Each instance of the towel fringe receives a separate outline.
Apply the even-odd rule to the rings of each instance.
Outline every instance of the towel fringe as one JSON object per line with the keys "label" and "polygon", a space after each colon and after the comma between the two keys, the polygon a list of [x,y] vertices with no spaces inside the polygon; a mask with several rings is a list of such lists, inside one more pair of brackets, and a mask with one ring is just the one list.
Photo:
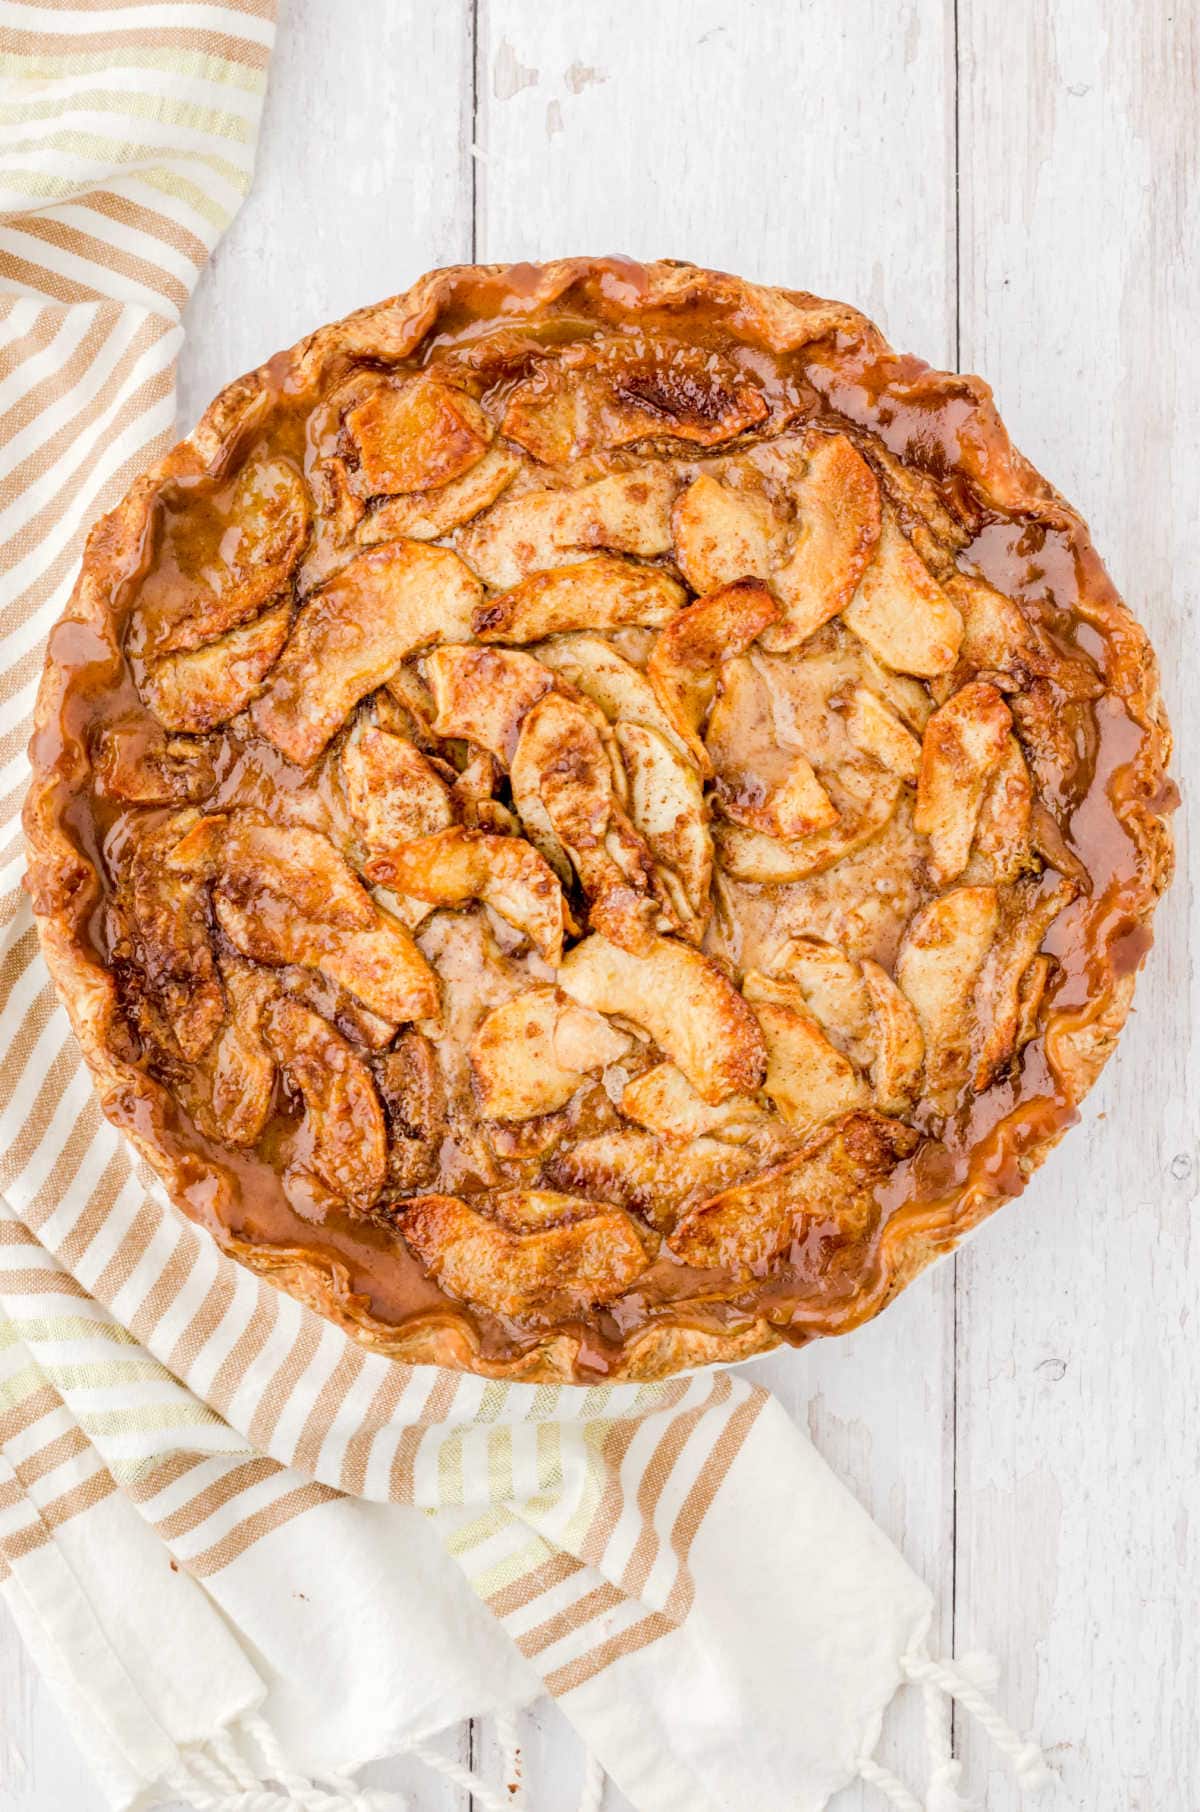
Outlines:
{"label": "towel fringe", "polygon": [[[218,1731],[207,1743],[183,1747],[178,1764],[163,1776],[163,1785],[194,1812],[405,1812],[407,1800],[393,1791],[364,1788],[344,1775],[302,1776],[289,1767],[273,1730],[262,1717],[250,1713],[232,1730]],[[1010,1765],[1021,1788],[1033,1794],[1055,1779],[1035,1741],[1021,1736],[996,1709],[987,1695],[996,1687],[999,1671],[992,1657],[974,1653],[951,1663],[918,1651],[901,1659],[904,1681],[922,1687],[930,1772],[925,1800],[919,1800],[898,1776],[868,1756],[855,1763],[858,1778],[877,1789],[896,1812],[974,1812],[974,1803],[960,1795],[961,1764],[951,1753],[950,1711],[956,1701],[980,1726]],[[500,1791],[454,1758],[421,1741],[404,1751],[472,1797],[479,1812],[525,1812],[526,1802],[516,1721],[510,1713],[497,1713],[494,1721],[502,1758],[503,1781]],[[577,1812],[600,1812],[606,1781],[605,1770],[587,1750]],[[262,1763],[256,1768],[234,1741],[235,1734],[258,1752]]]}
{"label": "towel fringe", "polygon": [[509,1812],[513,1800],[507,1793],[498,1791],[468,1768],[453,1758],[445,1756],[428,1744],[416,1743],[409,1746],[403,1753],[413,1755],[433,1771],[438,1773],[463,1791],[472,1794],[480,1812]]}
{"label": "towel fringe", "polygon": [[857,1765],[858,1778],[867,1784],[875,1786],[887,1799],[896,1812],[926,1812],[920,1801],[912,1794],[904,1783],[888,1769],[868,1758],[861,1758]]}
{"label": "towel fringe", "polygon": [[[412,1744],[406,1752],[412,1754],[452,1783],[473,1795],[480,1812],[523,1812],[526,1804],[520,1750],[514,1718],[497,1713],[494,1718],[498,1740],[502,1751],[506,1791],[500,1793],[454,1759],[443,1755],[426,1744]],[[607,1777],[604,1769],[590,1751],[585,1750],[584,1777],[577,1812],[600,1812]]]}
{"label": "towel fringe", "polygon": [[996,1709],[988,1696],[998,1685],[999,1669],[993,1657],[975,1652],[952,1662],[933,1658],[921,1650],[902,1657],[901,1668],[906,1682],[922,1687],[930,1774],[925,1801],[921,1802],[895,1774],[871,1758],[860,1758],[856,1765],[858,1779],[877,1788],[897,1812],[975,1812],[975,1803],[960,1795],[961,1763],[952,1755],[950,1716],[955,1701],[982,1727],[999,1753],[1009,1763],[1020,1787],[1033,1794],[1057,1779],[1047,1765],[1038,1743],[1021,1736]]}
{"label": "towel fringe", "polygon": [[[952,1702],[930,1681],[923,1685],[926,1737],[930,1768],[925,1812],[974,1812],[973,1804],[958,1792],[963,1766],[952,1754]],[[993,1673],[998,1678],[998,1668]]]}
{"label": "towel fringe", "polygon": [[[257,1714],[247,1714],[236,1726],[218,1731],[206,1743],[182,1746],[178,1763],[162,1776],[162,1784],[194,1812],[404,1812],[409,1802],[396,1792],[364,1788],[347,1777],[332,1773],[313,1779],[291,1769],[269,1724]],[[246,1750],[256,1750],[261,1760],[257,1767],[238,1746],[234,1736],[241,1738]]]}
{"label": "towel fringe", "polygon": [[[258,1714],[249,1714],[231,1728],[219,1730],[208,1742],[182,1747],[178,1763],[162,1777],[162,1785],[194,1812],[405,1812],[409,1801],[394,1791],[364,1788],[346,1776],[331,1773],[313,1779],[292,1770],[270,1725]],[[526,1812],[520,1749],[515,1718],[502,1712],[493,1718],[503,1761],[503,1783],[499,1790],[455,1759],[420,1741],[404,1750],[470,1796],[479,1812]],[[579,1812],[600,1812],[606,1780],[605,1771],[590,1752],[586,1752]],[[256,1767],[243,1750],[255,1750],[261,1759]]]}

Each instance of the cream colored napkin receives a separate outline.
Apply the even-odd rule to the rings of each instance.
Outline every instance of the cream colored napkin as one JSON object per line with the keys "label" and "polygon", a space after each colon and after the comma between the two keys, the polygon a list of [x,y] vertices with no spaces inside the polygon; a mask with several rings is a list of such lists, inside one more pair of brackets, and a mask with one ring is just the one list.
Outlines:
{"label": "cream colored napkin", "polygon": [[[171,1796],[209,1812],[380,1807],[348,1777],[367,1760],[408,1748],[470,1787],[486,1812],[515,1804],[504,1784],[473,1781],[427,1742],[468,1715],[495,1714],[512,1748],[514,1710],[548,1690],[641,1812],[816,1812],[835,1788],[859,1775],[908,1812],[920,1803],[872,1757],[885,1705],[905,1680],[922,1681],[931,1707],[931,1809],[957,1806],[945,1694],[977,1711],[1029,1781],[1041,1762],[990,1710],[979,1679],[925,1657],[930,1596],[770,1398],[741,1377],[715,1372],[642,1389],[508,1386],[384,1361],[219,1254],[212,1241],[176,1213],[101,1113],[41,960],[20,883],[24,746],[47,633],[69,598],[84,530],[171,441],[179,314],[201,266],[248,188],[274,25],[272,0],[115,4],[4,0],[0,29],[0,761],[0,1185],[0,1588],[114,1808]],[[580,1803],[599,1805],[602,1768],[588,1761]]]}
{"label": "cream colored napkin", "polygon": [[[657,1387],[551,1388],[500,1385],[362,1355],[337,1331],[226,1260],[121,1165],[123,1208],[74,1209],[72,1225],[91,1234],[73,1277],[20,1217],[0,1220],[0,1586],[115,1807],[132,1806],[153,1786],[213,1812],[372,1805],[343,1778],[369,1759],[408,1750],[466,1782],[427,1742],[468,1714],[510,1716],[544,1689],[553,1693],[589,1748],[641,1812],[816,1812],[839,1785],[861,1776],[907,1812],[921,1804],[872,1757],[884,1708],[904,1681],[925,1683],[931,1702],[931,1812],[958,1807],[945,1714],[949,1693],[980,1714],[1027,1783],[1042,1777],[1038,1750],[1019,1741],[981,1695],[982,1676],[929,1661],[922,1646],[933,1612],[929,1594],[772,1399],[741,1377],[711,1372]],[[104,1305],[97,1280],[140,1218],[146,1256]],[[511,1804],[498,1783],[470,1782],[485,1809]],[[263,1799],[257,1782],[287,1776],[287,1793]],[[595,1771],[582,1803],[598,1805]]]}

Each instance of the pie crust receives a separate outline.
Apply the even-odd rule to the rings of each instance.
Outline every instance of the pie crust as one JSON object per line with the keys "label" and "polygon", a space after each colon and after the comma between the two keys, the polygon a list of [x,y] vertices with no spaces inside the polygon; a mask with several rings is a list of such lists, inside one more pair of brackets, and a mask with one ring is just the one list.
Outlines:
{"label": "pie crust", "polygon": [[31,750],[28,881],[42,946],[110,1117],[222,1247],[380,1352],[515,1379],[649,1378],[855,1327],[1012,1195],[1066,1129],[1119,1034],[1172,859],[1167,730],[1152,649],[1106,577],[1080,518],[1011,446],[985,384],[897,355],[853,308],[680,264],[574,259],[545,266],[451,268],[313,335],[221,393],[197,427],[92,530],[73,600],[51,635]]}

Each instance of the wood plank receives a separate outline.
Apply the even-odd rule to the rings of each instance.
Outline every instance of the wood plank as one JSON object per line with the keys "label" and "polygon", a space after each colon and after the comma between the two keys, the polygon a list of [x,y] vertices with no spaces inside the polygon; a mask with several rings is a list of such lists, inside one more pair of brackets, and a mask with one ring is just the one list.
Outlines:
{"label": "wood plank", "polygon": [[[898,344],[938,363],[953,364],[955,314],[952,47],[950,11],[936,0],[898,8],[875,1],[804,8],[736,5],[730,0],[662,0],[633,14],[626,1],[550,9],[534,0],[481,0],[479,20],[477,242],[480,259],[543,258],[579,251],[620,250],[636,256],[675,256],[854,301],[875,315]],[[939,1595],[943,1623],[936,1639],[948,1647],[952,1585],[953,1272],[945,1267],[918,1283],[877,1323],[842,1341],[772,1357],[753,1368],[807,1428],[820,1449]],[[524,1724],[529,1779],[544,1795],[555,1780],[569,1802],[578,1769],[577,1747],[557,1714],[540,1712]],[[905,1697],[890,1723],[887,1757],[917,1788],[924,1784],[926,1748],[920,1710]],[[838,1797],[837,1812],[877,1803],[857,1789]],[[904,106],[886,104],[900,84]]]}
{"label": "wood plank", "polygon": [[[1195,1708],[1200,1701],[1200,1654],[1193,1631],[1200,1548],[1196,1436],[1200,1359],[1195,1327],[1200,1251],[1193,1235],[1198,1169],[1195,1055],[1200,1006],[1194,873],[1182,848],[1179,879],[1156,920],[1156,944],[1120,1049],[1077,1128],[1019,1203],[1001,1214],[960,1259],[958,1628],[960,1640],[995,1647],[1006,1664],[1005,1703],[1045,1740],[1066,1784],[1062,1802],[1103,1812],[1139,1812],[1200,1804]],[[1194,333],[1200,206],[1193,110],[1200,23],[1194,8],[1144,8],[1132,0],[1075,0],[1052,13],[1028,0],[1003,7],[962,0],[962,361],[990,378],[1016,442],[1086,515],[1113,576],[1157,642],[1184,777],[1200,765],[1197,511],[1200,373]],[[992,1812],[1011,1812],[1017,1797],[971,1732],[965,1748],[975,1789],[988,1782]]]}
{"label": "wood plank", "polygon": [[951,29],[944,0],[853,0],[851,5],[751,6],[732,0],[667,0],[633,9],[627,0],[548,8],[533,0],[479,0],[478,253],[484,259],[543,258],[577,252],[621,251],[637,257],[677,257],[855,302],[881,322],[899,345],[941,362],[953,355],[954,296]]}

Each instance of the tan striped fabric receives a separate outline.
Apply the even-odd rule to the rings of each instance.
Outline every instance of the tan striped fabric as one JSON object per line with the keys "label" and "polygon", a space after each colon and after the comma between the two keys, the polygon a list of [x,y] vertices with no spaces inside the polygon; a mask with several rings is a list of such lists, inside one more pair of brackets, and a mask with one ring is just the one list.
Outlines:
{"label": "tan striped fabric", "polygon": [[20,885],[23,863],[17,818],[26,781],[25,740],[47,632],[68,600],[85,528],[171,440],[179,315],[201,266],[247,189],[273,31],[273,0],[175,0],[171,5],[9,0],[0,18],[0,380],[0,914],[0,1188],[0,1569],[9,1568],[114,1491],[127,1495],[193,1576],[211,1580],[271,1532],[342,1493],[436,1510],[449,1550],[554,1693],[565,1693],[681,1624],[695,1594],[689,1554],[711,1502],[766,1399],[743,1381],[716,1374],[644,1389],[512,1387],[385,1362],[230,1262],[173,1210],[103,1117],[41,961]]}

